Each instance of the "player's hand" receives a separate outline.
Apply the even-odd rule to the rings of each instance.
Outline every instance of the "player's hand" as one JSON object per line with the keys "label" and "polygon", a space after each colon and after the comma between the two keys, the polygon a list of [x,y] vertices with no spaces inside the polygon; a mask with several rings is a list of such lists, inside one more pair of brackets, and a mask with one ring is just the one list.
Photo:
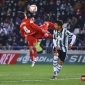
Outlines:
{"label": "player's hand", "polygon": [[72,47],[72,45],[70,43],[68,46],[68,49],[71,49]]}
{"label": "player's hand", "polygon": [[55,46],[56,50],[60,50],[60,47],[56,46],[56,48]]}

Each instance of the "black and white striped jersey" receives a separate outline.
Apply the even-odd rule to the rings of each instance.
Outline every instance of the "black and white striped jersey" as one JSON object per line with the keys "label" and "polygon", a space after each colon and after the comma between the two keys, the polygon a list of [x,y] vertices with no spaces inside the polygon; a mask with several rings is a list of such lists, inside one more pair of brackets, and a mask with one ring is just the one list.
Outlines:
{"label": "black and white striped jersey", "polygon": [[68,50],[68,41],[70,37],[71,39],[70,45],[71,43],[73,45],[75,41],[76,37],[75,35],[66,29],[62,29],[62,30],[63,31],[59,32],[56,30],[53,31],[53,41],[54,47],[57,46],[61,48],[59,49],[64,51],[62,52],[67,52]]}

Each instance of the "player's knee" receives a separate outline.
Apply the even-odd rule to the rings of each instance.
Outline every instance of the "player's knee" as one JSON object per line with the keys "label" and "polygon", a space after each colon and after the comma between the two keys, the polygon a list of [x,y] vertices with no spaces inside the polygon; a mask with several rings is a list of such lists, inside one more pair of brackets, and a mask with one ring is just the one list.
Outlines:
{"label": "player's knee", "polygon": [[30,45],[29,50],[32,51],[32,46],[31,47]]}
{"label": "player's knee", "polygon": [[33,46],[36,47],[37,43],[36,41],[35,43],[34,41]]}
{"label": "player's knee", "polygon": [[59,65],[63,65],[63,61],[59,59],[58,65],[59,63]]}
{"label": "player's knee", "polygon": [[56,52],[55,54],[54,52],[54,56],[58,56],[60,55]]}

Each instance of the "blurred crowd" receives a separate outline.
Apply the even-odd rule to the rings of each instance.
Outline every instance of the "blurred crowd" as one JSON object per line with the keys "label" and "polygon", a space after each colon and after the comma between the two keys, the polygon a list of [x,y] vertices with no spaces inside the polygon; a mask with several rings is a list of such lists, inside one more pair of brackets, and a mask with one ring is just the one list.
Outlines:
{"label": "blurred crowd", "polygon": [[[28,49],[27,45],[27,41],[25,40],[21,37],[19,29],[20,29],[19,26],[22,19],[22,12],[26,12],[28,17],[34,16],[36,20],[36,24],[41,25],[43,22],[48,20],[54,22],[56,20],[61,20],[65,23],[67,24],[67,29],[75,34],[77,37],[76,41],[74,45],[73,49],[81,50],[85,50],[85,0],[0,0],[0,49],[9,50],[9,49],[13,50]],[[37,12],[33,14],[29,12],[29,6],[32,4],[36,4],[38,8],[38,10]],[[43,39],[41,40],[44,47],[46,46],[47,47],[52,46],[52,40],[50,39]],[[53,33],[53,30],[49,29],[50,32]]]}

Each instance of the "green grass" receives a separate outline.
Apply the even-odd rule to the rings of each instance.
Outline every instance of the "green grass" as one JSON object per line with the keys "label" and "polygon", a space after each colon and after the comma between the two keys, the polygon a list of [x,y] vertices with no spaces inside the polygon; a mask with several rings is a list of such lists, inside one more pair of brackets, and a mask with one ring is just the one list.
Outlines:
{"label": "green grass", "polygon": [[39,65],[39,63],[37,66],[37,64],[33,67],[30,66],[32,65],[26,65],[28,64],[22,65],[16,64],[18,65],[0,65],[0,85],[85,85],[85,82],[82,82],[81,80],[81,76],[84,75],[85,75],[85,65],[63,65],[63,67],[59,74],[57,78],[57,80],[50,80],[53,74],[53,69],[52,65],[46,65],[48,64],[41,65],[43,64]]}

